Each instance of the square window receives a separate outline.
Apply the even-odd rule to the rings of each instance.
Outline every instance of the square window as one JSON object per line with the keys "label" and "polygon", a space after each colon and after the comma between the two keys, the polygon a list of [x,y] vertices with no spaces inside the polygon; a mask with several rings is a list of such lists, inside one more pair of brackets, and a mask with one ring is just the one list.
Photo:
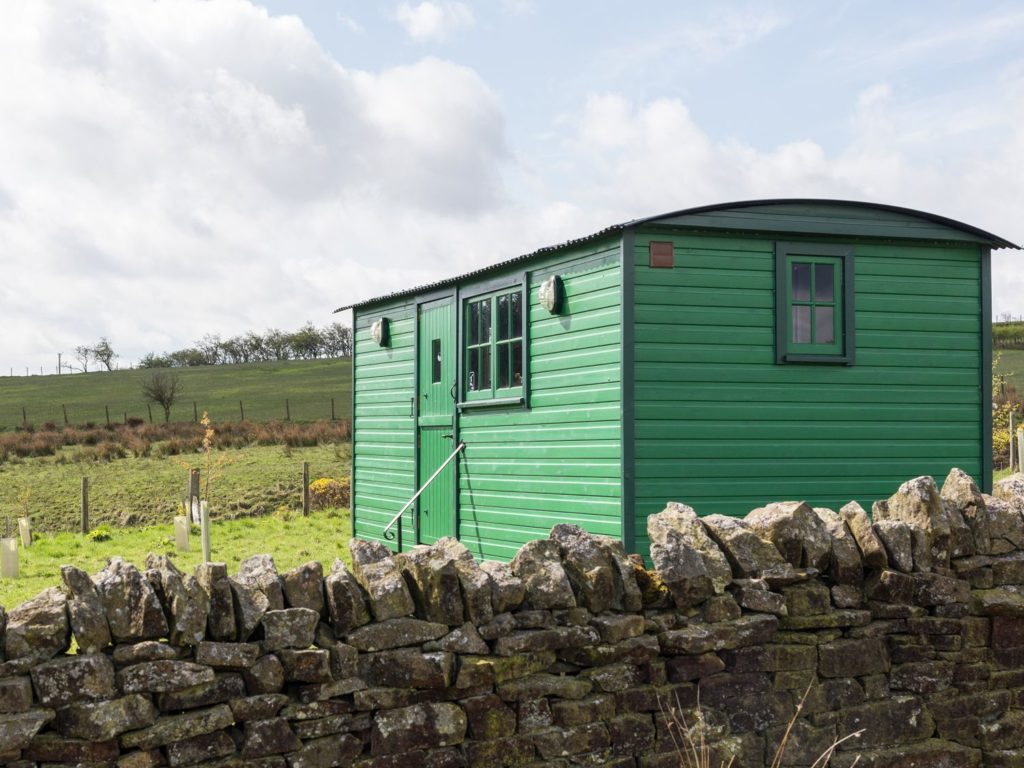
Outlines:
{"label": "square window", "polygon": [[471,299],[465,303],[464,316],[465,330],[463,335],[464,385],[466,401],[489,400],[503,400],[523,396],[524,344],[522,287]]}
{"label": "square window", "polygon": [[776,248],[776,363],[833,363],[853,365],[855,351],[854,304],[854,255],[851,247],[831,244],[793,243],[778,242]]}

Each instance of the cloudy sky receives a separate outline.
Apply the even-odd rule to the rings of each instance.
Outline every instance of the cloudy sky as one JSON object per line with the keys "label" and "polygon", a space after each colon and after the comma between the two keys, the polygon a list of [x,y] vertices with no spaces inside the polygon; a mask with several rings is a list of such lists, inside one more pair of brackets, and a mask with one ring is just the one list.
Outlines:
{"label": "cloudy sky", "polygon": [[[147,352],[181,348],[204,334],[330,323],[336,306],[441,278],[629,219],[701,204],[760,197],[830,196],[905,205],[960,219],[1022,244],[1024,233],[1024,6],[1010,2],[725,2],[537,0],[367,2],[343,0],[0,0],[0,240],[4,278],[0,283],[0,370],[54,368],[57,354],[107,336],[126,364]],[[994,311],[1024,314],[1024,253],[1003,250],[995,256]]]}

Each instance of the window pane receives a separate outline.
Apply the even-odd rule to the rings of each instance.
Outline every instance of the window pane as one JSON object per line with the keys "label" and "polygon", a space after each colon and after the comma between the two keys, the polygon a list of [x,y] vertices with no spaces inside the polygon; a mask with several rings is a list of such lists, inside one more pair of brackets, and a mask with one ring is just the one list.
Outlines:
{"label": "window pane", "polygon": [[488,390],[492,388],[491,367],[491,350],[489,346],[480,348],[479,353],[480,364],[479,369],[479,384],[478,389],[483,390]]}
{"label": "window pane", "polygon": [[793,343],[809,343],[811,339],[810,336],[810,306],[792,306],[792,339]]}
{"label": "window pane", "polygon": [[522,318],[521,295],[518,291],[510,295],[511,303],[511,332],[510,337],[515,338],[521,338],[523,334],[522,329],[523,318]]}
{"label": "window pane", "polygon": [[467,391],[478,391],[480,379],[479,370],[479,349],[470,349],[468,353],[467,370],[468,368],[467,379]]}
{"label": "window pane", "polygon": [[814,265],[814,297],[816,302],[834,302],[834,265],[826,263],[818,263]]}
{"label": "window pane", "polygon": [[834,308],[830,306],[824,307],[820,306],[815,308],[815,343],[824,344],[830,344],[835,342],[834,323]]}
{"label": "window pane", "polygon": [[522,386],[522,341],[517,341],[512,343],[511,348],[512,382],[513,386]]}
{"label": "window pane", "polygon": [[509,381],[510,374],[509,357],[510,348],[508,344],[499,344],[497,348],[497,364],[498,388],[506,388],[510,386]]}
{"label": "window pane", "polygon": [[479,314],[480,302],[473,302],[469,304],[468,331],[468,345],[474,345],[479,343]]}
{"label": "window pane", "polygon": [[507,294],[497,297],[497,340],[501,341],[509,338],[509,297]]}
{"label": "window pane", "polygon": [[441,380],[441,339],[433,339],[431,345],[431,363],[432,367],[431,378],[431,383],[439,383]]}
{"label": "window pane", "polygon": [[491,319],[491,300],[489,299],[479,302],[480,312],[480,343],[490,341],[491,337],[492,320]]}
{"label": "window pane", "polygon": [[807,263],[792,263],[791,268],[792,300],[797,301],[806,301],[810,300],[810,269],[811,265]]}

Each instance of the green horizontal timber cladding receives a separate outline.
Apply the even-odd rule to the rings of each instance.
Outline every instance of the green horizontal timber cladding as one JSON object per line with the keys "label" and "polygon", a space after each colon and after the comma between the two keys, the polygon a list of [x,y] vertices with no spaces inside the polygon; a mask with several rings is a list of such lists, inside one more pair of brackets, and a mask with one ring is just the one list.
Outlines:
{"label": "green horizontal timber cladding", "polygon": [[[526,276],[528,303],[527,373],[529,380],[527,407],[476,408],[460,413],[458,433],[467,446],[459,468],[459,538],[477,557],[508,561],[525,541],[547,537],[555,522],[575,523],[594,533],[621,538],[621,402],[618,394],[621,378],[620,327],[621,275],[618,238],[614,237],[542,259]],[[552,315],[539,304],[538,291],[541,282],[550,274],[559,274],[563,288],[562,310]]]}
{"label": "green horizontal timber cladding", "polygon": [[[978,246],[972,243],[906,244],[824,236],[830,230],[822,224],[820,241],[853,245],[855,255],[856,365],[775,364],[773,317],[775,302],[773,238],[683,233],[664,229],[637,232],[634,245],[635,357],[634,364],[636,493],[634,519],[637,549],[647,554],[646,518],[672,500],[690,504],[701,514],[719,513],[738,516],[773,500],[796,499],[835,509],[854,498],[867,508],[910,477],[931,473],[940,481],[954,464],[980,480],[983,467],[979,414],[981,396],[982,279]],[[850,232],[926,237],[939,236],[926,228],[915,236],[899,229],[916,226],[895,214],[864,229],[863,222],[850,223]],[[674,266],[670,269],[650,269],[648,247],[652,240],[673,242]],[[808,232],[816,231],[812,211],[792,210]],[[755,229],[785,231],[761,221]],[[754,224],[757,211],[746,211],[745,222]]]}
{"label": "green horizontal timber cladding", "polygon": [[[415,464],[414,459],[415,425],[411,404],[415,396],[414,366],[415,306],[411,301],[373,307],[370,311],[354,313],[354,329],[355,351],[353,373],[353,533],[360,538],[394,544],[383,539],[383,528],[415,492]],[[382,316],[389,321],[389,338],[386,346],[380,347],[371,337],[371,325]],[[403,538],[410,541],[414,522],[411,513],[405,513],[403,521]]]}

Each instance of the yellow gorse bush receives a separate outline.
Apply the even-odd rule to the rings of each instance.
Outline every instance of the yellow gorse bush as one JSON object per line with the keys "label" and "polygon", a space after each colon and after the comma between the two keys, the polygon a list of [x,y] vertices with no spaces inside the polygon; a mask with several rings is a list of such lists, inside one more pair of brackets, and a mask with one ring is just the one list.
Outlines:
{"label": "yellow gorse bush", "polygon": [[338,480],[330,478],[320,478],[311,482],[309,486],[311,508],[316,509],[322,509],[334,507],[349,507],[351,490],[349,477]]}

